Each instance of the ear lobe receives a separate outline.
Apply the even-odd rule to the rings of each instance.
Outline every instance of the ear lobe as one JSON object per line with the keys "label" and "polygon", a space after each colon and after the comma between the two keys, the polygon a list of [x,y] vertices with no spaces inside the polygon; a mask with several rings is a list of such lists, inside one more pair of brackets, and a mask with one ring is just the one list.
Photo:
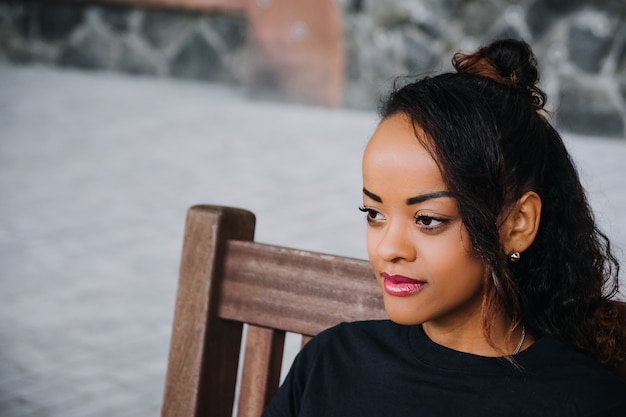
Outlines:
{"label": "ear lobe", "polygon": [[503,223],[500,228],[500,235],[502,244],[506,254],[510,254],[514,252],[522,252],[528,249],[534,240],[538,231],[540,222],[542,203],[538,194],[533,191],[528,191],[519,199],[507,215]]}

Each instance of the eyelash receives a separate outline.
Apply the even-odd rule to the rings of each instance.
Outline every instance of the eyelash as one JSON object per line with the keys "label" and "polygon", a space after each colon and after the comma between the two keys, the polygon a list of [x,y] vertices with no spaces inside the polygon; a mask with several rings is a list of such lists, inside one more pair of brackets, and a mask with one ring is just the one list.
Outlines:
{"label": "eyelash", "polygon": [[380,214],[378,211],[361,206],[357,208],[361,211],[361,212],[366,213],[366,219],[367,223],[371,225],[376,223],[378,221],[373,218],[378,214]]}
{"label": "eyelash", "polygon": [[[417,225],[422,228],[430,231],[435,230],[443,226],[447,221],[446,219],[437,218],[432,216],[416,215],[414,219]],[[376,225],[380,220],[375,219],[376,215],[380,214],[379,212],[373,209],[360,206],[358,209],[362,212],[366,213],[366,219],[369,225]],[[434,221],[439,223],[438,224],[432,225],[430,224]]]}

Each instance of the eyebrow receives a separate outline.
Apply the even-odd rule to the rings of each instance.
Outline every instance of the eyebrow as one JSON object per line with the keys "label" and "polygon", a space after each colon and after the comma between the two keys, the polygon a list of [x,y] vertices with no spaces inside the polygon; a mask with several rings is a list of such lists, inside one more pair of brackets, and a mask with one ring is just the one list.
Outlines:
{"label": "eyebrow", "polygon": [[371,192],[364,187],[363,188],[362,190],[364,194],[373,200],[379,203],[382,203],[382,198],[379,196]]}
{"label": "eyebrow", "polygon": [[[449,197],[450,199],[454,196],[452,192],[448,191],[439,191],[435,192],[432,192],[409,198],[405,201],[407,206],[418,204],[432,199]],[[373,200],[377,202],[382,203],[382,198],[363,187],[363,193],[367,196]]]}
{"label": "eyebrow", "polygon": [[446,197],[451,198],[454,196],[452,192],[448,191],[436,191],[438,192],[433,192],[409,198],[405,201],[407,205],[412,205],[421,203],[428,200],[439,198],[444,198]]}

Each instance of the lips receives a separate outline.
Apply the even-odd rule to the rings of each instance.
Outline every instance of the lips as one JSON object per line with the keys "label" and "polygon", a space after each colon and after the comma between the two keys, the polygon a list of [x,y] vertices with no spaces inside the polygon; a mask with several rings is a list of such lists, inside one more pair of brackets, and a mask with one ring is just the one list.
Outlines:
{"label": "lips", "polygon": [[383,273],[383,288],[390,295],[402,297],[414,294],[420,291],[427,282],[417,280],[401,275],[390,275],[386,273]]}

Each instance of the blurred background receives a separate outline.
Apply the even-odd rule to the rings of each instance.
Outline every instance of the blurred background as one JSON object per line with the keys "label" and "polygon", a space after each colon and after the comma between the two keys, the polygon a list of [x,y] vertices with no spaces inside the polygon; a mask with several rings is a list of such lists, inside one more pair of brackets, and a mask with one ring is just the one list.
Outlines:
{"label": "blurred background", "polygon": [[152,416],[160,413],[185,213],[190,204],[206,203],[244,207],[257,214],[257,241],[365,259],[364,221],[357,209],[360,202],[360,157],[377,120],[376,106],[396,75],[432,73],[450,69],[450,57],[458,50],[469,51],[495,38],[512,37],[528,40],[537,54],[554,121],[571,149],[601,226],[612,239],[623,266],[626,258],[626,4],[621,0],[384,0],[216,0],[0,1],[0,416]]}

